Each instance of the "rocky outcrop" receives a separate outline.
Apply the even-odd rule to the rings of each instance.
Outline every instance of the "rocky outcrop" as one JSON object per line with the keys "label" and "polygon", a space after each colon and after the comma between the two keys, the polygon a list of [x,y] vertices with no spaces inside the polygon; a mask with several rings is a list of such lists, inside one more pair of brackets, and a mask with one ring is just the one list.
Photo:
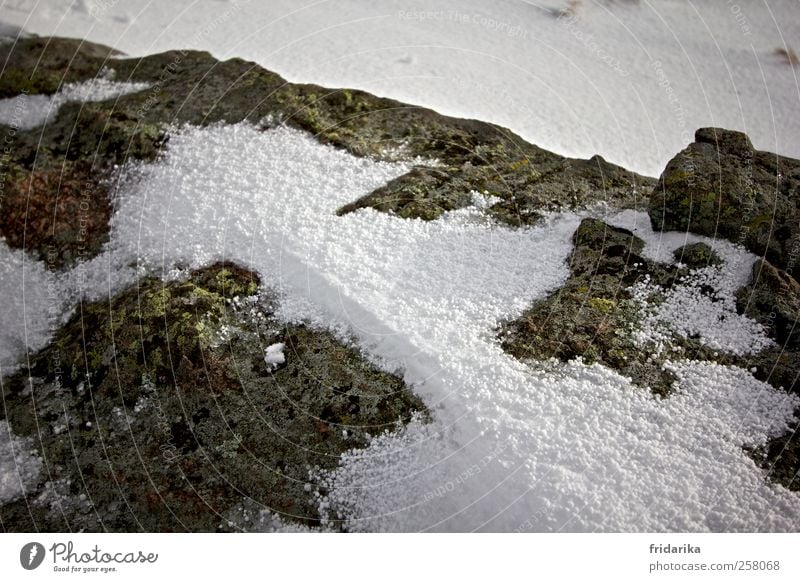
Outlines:
{"label": "rocky outcrop", "polygon": [[722,264],[722,261],[715,251],[708,245],[704,243],[692,243],[680,247],[674,251],[673,255],[676,261],[686,265],[691,268],[701,268],[709,266],[718,266]]}
{"label": "rocky outcrop", "polygon": [[[767,258],[756,265],[752,284],[738,293],[739,311],[765,324],[780,345],[745,358],[715,352],[692,338],[672,338],[679,352],[656,352],[633,341],[641,311],[631,291],[642,279],[666,289],[693,271],[723,264],[708,244],[695,243],[677,249],[673,266],[643,258],[643,241],[630,232],[593,219],[584,220],[574,235],[569,277],[563,287],[500,328],[498,338],[506,352],[527,361],[583,359],[604,364],[660,396],[669,397],[674,379],[666,360],[682,357],[744,367],[762,380],[790,391],[799,391],[797,260],[800,248],[800,162],[755,150],[745,134],[707,127],[670,162],[658,182],[595,157],[588,160],[569,159],[537,147],[504,128],[484,122],[446,117],[433,111],[358,91],[292,83],[241,58],[220,62],[204,51],[173,51],[139,59],[126,59],[108,47],[67,39],[29,37],[0,48],[5,67],[0,83],[0,97],[55,93],[65,84],[103,77],[149,84],[147,89],[98,103],[66,103],[45,126],[26,131],[0,127],[14,142],[2,160],[0,232],[10,246],[25,249],[55,269],[67,269],[98,254],[108,239],[112,187],[119,164],[156,161],[174,126],[248,122],[265,128],[284,123],[358,156],[412,162],[410,172],[338,210],[340,215],[368,207],[404,218],[430,220],[472,203],[474,193],[492,198],[486,214],[513,227],[536,223],[544,211],[586,208],[603,201],[613,208],[648,208],[654,228],[726,237]],[[171,283],[149,278],[101,303],[85,304],[24,371],[3,380],[4,404],[0,417],[40,451],[49,475],[28,498],[0,507],[0,524],[6,530],[213,531],[238,507],[267,508],[286,519],[313,526],[323,518],[313,500],[312,468],[334,469],[344,451],[366,445],[369,437],[426,410],[400,379],[375,368],[358,353],[323,331],[278,322],[268,297],[258,294],[257,275],[231,264],[218,264]],[[789,432],[752,455],[782,484],[797,487],[797,435]]]}
{"label": "rocky outcrop", "polygon": [[[754,268],[754,275],[761,273],[758,285],[744,288],[738,293],[739,309],[763,324],[778,343],[751,355],[737,355],[711,348],[697,337],[686,337],[669,332],[671,349],[662,351],[649,343],[635,340],[635,332],[640,328],[646,309],[663,301],[665,292],[676,285],[680,285],[698,269],[722,266],[722,261],[707,244],[695,243],[678,248],[675,252],[675,264],[658,263],[642,256],[643,241],[627,230],[613,227],[599,220],[590,218],[583,220],[573,237],[574,249],[569,259],[570,275],[562,288],[535,304],[519,318],[500,326],[498,338],[503,348],[514,357],[530,361],[542,361],[552,358],[564,361],[580,358],[587,363],[601,363],[660,396],[670,395],[675,377],[665,365],[669,360],[691,359],[735,366],[750,370],[757,379],[791,392],[800,391],[800,358],[795,347],[779,340],[797,337],[787,335],[796,299],[794,288],[783,288],[794,280],[783,272],[783,278],[774,270]],[[643,306],[641,296],[634,302],[634,286],[644,280],[657,292],[650,294]]]}
{"label": "rocky outcrop", "polygon": [[759,260],[753,267],[751,283],[737,293],[737,306],[740,311],[763,324],[771,333],[776,341],[785,349],[795,351],[800,350],[800,284],[786,272],[775,267],[766,260]]}
{"label": "rocky outcrop", "polygon": [[[299,325],[282,325],[273,319],[269,298],[256,298],[258,276],[231,264],[219,264],[194,272],[188,280],[169,283],[150,278],[106,301],[85,305],[56,335],[50,346],[31,358],[30,368],[3,380],[3,408],[0,415],[18,436],[31,438],[47,468],[45,480],[25,499],[0,507],[0,522],[6,531],[215,531],[224,520],[222,516],[245,501],[290,520],[313,526],[321,519],[312,493],[317,490],[309,475],[312,468],[333,469],[344,451],[367,445],[368,436],[391,430],[425,408],[399,378],[382,372],[326,332]],[[273,345],[270,362],[265,361],[265,349]]]}
{"label": "rocky outcrop", "polygon": [[109,193],[109,179],[98,172],[88,162],[76,161],[65,161],[59,166],[45,163],[43,169],[28,170],[16,165],[6,176],[2,207],[3,217],[0,221],[0,234],[11,248],[26,249],[43,260],[51,271],[71,266],[83,259],[87,259],[97,255],[108,238],[112,208]]}
{"label": "rocky outcrop", "polygon": [[686,231],[714,237],[718,236],[740,244],[796,277],[800,255],[800,161],[754,149],[748,137],[744,133],[714,128],[703,128],[696,132],[695,141],[671,160],[662,174],[650,199],[649,212],[654,229]]}
{"label": "rocky outcrop", "polygon": [[[80,162],[90,165],[82,177],[96,185],[99,194],[92,207],[101,208],[109,202],[102,185],[114,176],[113,169],[127,160],[153,161],[168,138],[168,128],[176,125],[249,122],[288,125],[307,131],[322,142],[358,155],[387,160],[419,160],[419,168],[340,210],[342,214],[368,206],[406,218],[436,219],[443,213],[472,203],[472,191],[498,199],[487,212],[508,225],[536,223],[542,211],[585,207],[603,201],[617,207],[643,207],[655,181],[609,163],[597,156],[589,160],[568,159],[530,144],[506,129],[492,124],[443,116],[431,110],[353,90],[294,84],[241,58],[220,62],[204,51],[172,51],[139,59],[125,59],[108,47],[66,39],[30,37],[0,47],[0,58],[7,64],[0,85],[0,95],[53,94],[66,83],[90,80],[100,73],[116,81],[148,83],[147,89],[102,102],[65,104],[44,127],[14,132],[14,146],[5,163],[17,181],[3,189],[13,206],[29,194],[26,184],[36,182],[35,199],[44,199],[26,208],[28,222],[62,234],[47,240],[42,236],[29,238],[27,248],[44,258],[43,246],[58,258],[55,267],[72,266],[75,254],[69,245],[79,235],[58,219],[47,201],[57,199],[70,181],[40,179]],[[0,231],[14,247],[23,243],[9,233],[20,232],[19,220],[3,220]],[[101,248],[107,232],[99,228],[80,258],[89,259]]]}
{"label": "rocky outcrop", "polygon": [[800,425],[795,423],[786,433],[769,441],[763,446],[751,452],[751,456],[765,471],[769,479],[784,486],[789,490],[800,491]]}
{"label": "rocky outcrop", "polygon": [[100,73],[107,59],[123,55],[108,47],[78,39],[54,38],[26,36],[17,38],[14,43],[0,43],[0,59],[5,64],[0,80],[0,98],[13,97],[21,93],[30,94],[54,94],[63,83],[92,79]]}
{"label": "rocky outcrop", "polygon": [[678,277],[687,273],[687,269],[679,269],[657,264],[642,257],[643,241],[628,230],[610,226],[599,220],[589,218],[583,220],[573,236],[574,248],[569,260],[571,274],[563,287],[531,308],[518,319],[501,326],[498,337],[504,350],[516,357],[525,360],[546,360],[551,357],[563,361],[580,358],[587,363],[602,363],[662,397],[670,393],[675,376],[664,367],[666,355],[659,357],[635,345],[632,334],[640,316],[640,308],[633,300],[630,288],[645,277],[668,286]]}

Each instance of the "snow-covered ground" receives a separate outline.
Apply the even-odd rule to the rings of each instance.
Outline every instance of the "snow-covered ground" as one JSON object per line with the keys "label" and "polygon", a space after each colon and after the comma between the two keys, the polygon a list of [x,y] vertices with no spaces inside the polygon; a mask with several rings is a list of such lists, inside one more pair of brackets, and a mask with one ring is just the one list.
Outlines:
{"label": "snow-covered ground", "polygon": [[[500,319],[516,316],[532,301],[559,287],[569,273],[565,262],[579,215],[554,215],[541,226],[514,230],[487,223],[478,206],[453,212],[434,222],[401,219],[368,209],[338,218],[334,210],[408,170],[406,164],[375,163],[320,144],[301,132],[279,127],[265,132],[247,124],[187,129],[172,136],[165,158],[152,165],[130,165],[117,193],[110,245],[105,253],[60,279],[65,298],[84,287],[97,296],[113,290],[138,276],[130,262],[170,277],[176,268],[198,267],[220,259],[232,259],[259,271],[266,285],[283,291],[281,316],[287,320],[307,320],[347,336],[385,369],[400,371],[433,411],[433,423],[414,422],[398,434],[377,436],[370,448],[346,455],[338,471],[312,476],[331,491],[318,502],[351,519],[354,530],[679,530],[796,530],[800,522],[800,496],[764,481],[763,473],[741,450],[784,431],[799,400],[758,381],[746,371],[709,364],[682,363],[675,366],[681,381],[678,393],[663,401],[605,368],[574,363],[535,371],[504,353],[493,336]],[[634,226],[648,242],[647,254],[658,257],[684,242],[681,238],[665,239],[650,231],[646,216],[627,213],[611,220]],[[50,275],[42,269],[29,273],[28,285],[44,288]],[[43,312],[49,297],[29,297],[24,312]],[[754,257],[739,250],[734,279],[746,271]],[[32,322],[46,332],[49,321]]]}
{"label": "snow-covered ground", "polygon": [[[355,530],[562,530],[795,531],[800,527],[800,496],[765,482],[763,472],[741,451],[785,430],[799,401],[737,369],[698,363],[675,364],[681,385],[674,396],[661,401],[608,369],[576,362],[534,370],[506,355],[493,338],[496,325],[563,284],[578,214],[554,215],[539,227],[514,230],[487,223],[478,205],[430,222],[403,220],[367,209],[339,218],[333,211],[405,172],[409,166],[358,159],[284,127],[264,131],[244,124],[180,131],[171,138],[165,157],[153,165],[128,165],[116,196],[110,244],[102,255],[62,276],[0,242],[0,365],[4,374],[44,343],[82,291],[94,299],[116,291],[147,270],[164,275],[230,258],[259,271],[266,285],[284,292],[280,314],[287,320],[308,320],[352,339],[370,358],[389,370],[400,371],[433,411],[432,424],[415,422],[396,435],[379,435],[369,448],[346,455],[338,471],[312,476],[331,487],[319,503],[351,519]],[[576,20],[557,18],[550,9],[564,4],[464,2],[439,8],[436,2],[187,2],[16,0],[2,4],[0,19],[37,33],[85,37],[140,55],[173,48],[205,48],[222,58],[241,55],[294,80],[360,88],[456,114],[499,122],[547,149],[586,157],[599,152],[610,160],[654,176],[701,124],[747,130],[758,147],[800,156],[797,71],[772,54],[775,48],[800,42],[796,2],[692,2],[681,0],[579,3]],[[702,332],[720,348],[745,352],[764,338],[761,328],[734,316],[726,327],[676,325],[678,332]],[[0,425],[0,460],[6,475],[22,466],[22,480],[3,481],[1,499],[16,497],[34,480],[38,458],[11,449],[19,441]],[[607,220],[633,228],[648,242],[645,255],[665,260],[687,237],[652,232],[645,214],[625,213]],[[744,281],[754,257],[721,241],[708,241],[729,262],[724,276],[714,280],[725,298]],[[724,300],[686,312],[680,295],[673,311],[694,325],[713,320],[731,305]],[[671,314],[655,314],[657,324]]]}
{"label": "snow-covered ground", "polygon": [[716,126],[747,131],[756,147],[800,158],[800,87],[797,70],[774,52],[779,49],[800,51],[800,8],[796,0],[579,0],[573,17],[557,18],[558,11],[567,7],[567,0],[381,0],[269,0],[172,0],[163,3],[144,0],[5,0],[0,7],[0,19],[35,33],[85,38],[113,46],[136,57],[170,49],[206,49],[219,58],[243,57],[279,73],[291,81],[359,88],[461,117],[473,117],[505,125],[533,143],[569,156],[587,157],[599,153],[607,159],[648,175],[658,176],[667,161],[690,141],[696,127]]}

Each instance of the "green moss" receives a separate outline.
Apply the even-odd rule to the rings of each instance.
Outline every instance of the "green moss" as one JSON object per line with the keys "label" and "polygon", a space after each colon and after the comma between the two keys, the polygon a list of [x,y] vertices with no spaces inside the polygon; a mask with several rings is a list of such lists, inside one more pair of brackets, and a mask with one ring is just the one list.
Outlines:
{"label": "green moss", "polygon": [[[321,517],[306,486],[310,468],[335,469],[343,452],[367,445],[370,436],[392,430],[426,408],[398,378],[376,369],[363,356],[324,331],[276,322],[267,300],[234,306],[227,299],[260,287],[257,275],[227,262],[197,271],[184,281],[144,280],[107,301],[86,304],[56,335],[51,346],[31,357],[31,368],[4,382],[7,418],[16,434],[36,437],[39,450],[51,461],[51,480],[79,484],[68,499],[83,492],[94,501],[93,511],[86,512],[68,502],[56,513],[21,502],[2,506],[2,518],[5,529],[81,529],[89,531],[217,531],[221,516],[247,498],[308,526],[318,524]],[[277,370],[264,364],[264,346],[284,342],[287,362]],[[62,432],[51,429],[67,412],[69,431]],[[35,378],[35,407],[25,387],[31,384],[29,376]],[[122,498],[132,510],[122,512],[117,508]],[[51,389],[58,380],[63,388]]]}
{"label": "green moss", "polygon": [[37,94],[53,94],[59,89],[60,79],[58,75],[40,71],[32,74],[29,70],[17,68],[6,68],[0,76],[0,98],[10,98],[22,94],[34,95]]}
{"label": "green moss", "polygon": [[593,297],[588,302],[591,307],[595,310],[605,314],[610,314],[615,310],[616,306],[616,302],[610,299],[599,297]]}

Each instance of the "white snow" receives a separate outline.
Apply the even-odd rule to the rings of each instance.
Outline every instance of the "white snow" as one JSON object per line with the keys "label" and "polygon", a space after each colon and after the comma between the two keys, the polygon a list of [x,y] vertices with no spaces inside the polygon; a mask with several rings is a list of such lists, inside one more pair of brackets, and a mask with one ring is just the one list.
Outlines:
{"label": "white snow", "polygon": [[644,174],[658,175],[670,158],[690,141],[696,128],[711,125],[746,131],[758,148],[800,158],[800,88],[797,71],[774,52],[778,49],[800,50],[800,25],[796,0],[739,0],[735,2],[582,0],[572,19],[556,17],[567,1],[400,0],[319,2],[310,0],[226,1],[74,0],[18,0],[4,6],[1,19],[33,33],[83,38],[113,46],[134,56],[185,48],[208,50],[218,58],[240,57],[254,61],[292,81],[362,89],[457,116],[482,119],[505,125],[529,141],[562,154],[587,158],[595,154]]}
{"label": "white snow", "polygon": [[[637,283],[632,290],[634,297],[647,312],[636,335],[641,346],[653,342],[656,353],[668,347],[672,332],[684,337],[697,336],[710,348],[738,355],[754,354],[773,344],[762,325],[743,315],[737,313],[735,292],[748,282],[756,256],[727,241],[687,233],[673,232],[669,233],[653,232],[648,214],[628,210],[607,218],[609,224],[629,229],[645,241],[644,255],[654,261],[674,263],[673,251],[687,243],[704,242],[713,248],[724,262],[720,267],[710,266],[696,270],[668,290],[647,282]],[[647,306],[647,297],[659,291],[664,301],[655,306]]]}
{"label": "white snow", "polygon": [[264,360],[270,370],[275,370],[281,365],[285,363],[286,359],[284,353],[285,343],[273,343],[265,349],[265,355]]}
{"label": "white snow", "polygon": [[4,376],[14,370],[27,353],[32,353],[44,346],[50,337],[53,326],[57,325],[67,308],[62,285],[43,262],[34,260],[22,251],[10,249],[4,241],[0,240],[0,338],[0,376]]}
{"label": "white snow", "polygon": [[20,438],[13,434],[6,420],[0,420],[0,506],[16,500],[32,490],[37,484],[42,465],[41,460],[31,448],[30,439]]}
{"label": "white snow", "polygon": [[[339,218],[334,210],[409,170],[403,163],[377,163],[317,144],[310,136],[282,127],[264,131],[244,124],[181,131],[171,137],[166,155],[153,165],[132,165],[118,192],[108,251],[62,281],[68,296],[84,285],[110,292],[147,270],[167,275],[225,258],[257,269],[266,285],[284,292],[280,316],[287,321],[306,320],[352,337],[370,358],[389,370],[400,370],[434,414],[432,424],[415,421],[397,434],[377,435],[370,448],[346,454],[338,471],[313,476],[332,488],[318,503],[351,519],[354,530],[630,531],[795,531],[800,523],[800,496],[766,482],[762,471],[741,451],[785,430],[799,400],[754,379],[747,371],[701,363],[676,363],[680,384],[675,395],[662,401],[606,368],[576,362],[534,370],[506,355],[493,337],[498,320],[512,317],[562,284],[569,273],[565,262],[580,215],[553,215],[540,227],[511,230],[480,219],[479,205],[453,212],[436,221],[404,220],[367,209]],[[646,253],[668,253],[656,245],[658,235],[651,235]],[[732,248],[743,266],[750,258]]]}
{"label": "white snow", "polygon": [[144,83],[117,82],[102,77],[98,77],[91,80],[78,83],[67,83],[56,93],[52,95],[19,95],[15,97],[0,99],[0,123],[22,130],[28,130],[44,124],[55,117],[61,106],[69,102],[86,102],[103,101],[147,89],[150,84]]}

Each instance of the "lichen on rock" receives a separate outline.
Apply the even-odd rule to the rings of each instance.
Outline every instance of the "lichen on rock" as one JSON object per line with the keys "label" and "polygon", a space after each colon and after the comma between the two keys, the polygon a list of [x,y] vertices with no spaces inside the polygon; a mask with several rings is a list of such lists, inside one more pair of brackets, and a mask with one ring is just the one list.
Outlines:
{"label": "lichen on rock", "polygon": [[[333,469],[344,451],[367,445],[369,435],[389,430],[426,408],[398,378],[379,370],[327,332],[302,325],[283,325],[273,318],[270,296],[257,295],[260,283],[257,275],[228,262],[196,271],[186,280],[169,282],[149,278],[105,301],[84,304],[43,351],[31,358],[30,367],[4,380],[5,419],[20,437],[31,439],[48,467],[47,479],[25,499],[0,507],[0,516],[6,530],[167,531],[214,531],[224,521],[222,516],[246,498],[285,519],[312,526],[320,522],[309,473],[314,467]],[[264,364],[264,348],[277,342],[285,344],[285,364],[275,369]],[[47,501],[54,487],[62,492],[57,507]]]}
{"label": "lichen on rock", "polygon": [[502,325],[498,336],[504,349],[517,358],[543,360],[553,357],[566,362],[580,357],[586,364],[601,363],[628,377],[636,384],[647,388],[661,396],[668,395],[676,377],[665,365],[667,354],[658,355],[636,346],[633,333],[640,317],[639,308],[630,291],[632,286],[645,277],[668,286],[685,271],[657,264],[640,255],[645,243],[630,231],[610,226],[600,220],[589,218],[583,220],[573,236],[574,248],[569,260],[570,276],[562,288],[536,304],[516,320]]}
{"label": "lichen on rock", "polygon": [[796,275],[797,259],[800,251],[800,161],[755,149],[744,133],[716,128],[702,128],[695,133],[695,141],[673,158],[667,165],[650,199],[649,213],[654,230],[688,231],[712,237],[719,236],[743,245],[757,255],[763,256],[776,266]]}

